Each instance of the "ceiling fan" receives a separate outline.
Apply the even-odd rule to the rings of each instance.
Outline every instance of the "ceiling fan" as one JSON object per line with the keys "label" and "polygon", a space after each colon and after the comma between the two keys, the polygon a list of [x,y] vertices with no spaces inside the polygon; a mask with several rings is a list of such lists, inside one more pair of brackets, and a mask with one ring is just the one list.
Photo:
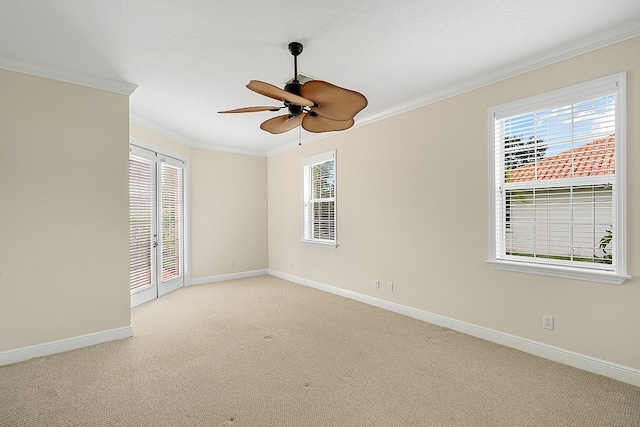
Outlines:
{"label": "ceiling fan", "polygon": [[294,56],[294,77],[292,81],[284,86],[284,90],[271,84],[256,80],[252,80],[246,85],[248,89],[273,99],[283,101],[284,106],[258,106],[241,108],[218,112],[222,113],[237,113],[271,111],[278,111],[287,107],[289,113],[266,120],[260,125],[261,129],[274,134],[284,133],[301,125],[307,131],[316,133],[345,130],[353,126],[355,115],[367,106],[368,102],[366,98],[358,92],[343,88],[321,80],[310,80],[303,84],[298,80],[297,63],[297,58],[303,50],[303,45],[297,42],[293,42],[288,45],[289,52]]}

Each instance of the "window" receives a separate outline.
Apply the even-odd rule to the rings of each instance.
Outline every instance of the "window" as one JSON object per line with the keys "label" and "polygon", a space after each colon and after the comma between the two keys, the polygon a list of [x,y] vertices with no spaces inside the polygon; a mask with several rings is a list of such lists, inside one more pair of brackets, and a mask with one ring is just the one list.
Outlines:
{"label": "window", "polygon": [[336,248],[336,153],[334,151],[303,159],[302,163],[303,173],[303,242]]}
{"label": "window", "polygon": [[495,268],[618,284],[630,277],[626,275],[625,216],[625,74],[618,74],[556,91],[490,108],[489,121],[491,152],[491,184],[490,188],[491,248],[489,261]]}

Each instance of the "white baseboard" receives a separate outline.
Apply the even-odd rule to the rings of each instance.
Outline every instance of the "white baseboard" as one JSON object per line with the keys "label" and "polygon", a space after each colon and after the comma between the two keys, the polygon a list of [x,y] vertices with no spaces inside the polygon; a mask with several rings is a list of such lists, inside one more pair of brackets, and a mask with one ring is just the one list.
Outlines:
{"label": "white baseboard", "polygon": [[134,334],[131,326],[125,327],[89,334],[41,344],[0,352],[0,366],[6,365],[23,361],[38,357],[64,352],[120,339],[131,337]]}
{"label": "white baseboard", "polygon": [[531,340],[454,319],[395,303],[361,294],[351,291],[270,269],[267,274],[303,285],[345,297],[433,324],[441,326],[492,342],[516,349],[531,354],[593,373],[605,376],[636,386],[640,386],[640,370],[628,367]]}
{"label": "white baseboard", "polygon": [[197,285],[215,282],[251,277],[269,274],[269,270],[265,269],[260,269],[262,270],[257,270],[234,273],[192,279],[187,280],[187,286]]}

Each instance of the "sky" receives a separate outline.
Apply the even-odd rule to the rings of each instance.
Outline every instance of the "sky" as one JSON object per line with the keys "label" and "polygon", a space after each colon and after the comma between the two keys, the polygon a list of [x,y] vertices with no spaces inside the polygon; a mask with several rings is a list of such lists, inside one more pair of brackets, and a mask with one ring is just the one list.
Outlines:
{"label": "sky", "polygon": [[523,141],[531,139],[542,140],[548,147],[544,157],[556,155],[573,147],[575,148],[597,139],[603,138],[615,133],[615,93],[587,101],[510,117],[504,119],[504,136],[520,136]]}

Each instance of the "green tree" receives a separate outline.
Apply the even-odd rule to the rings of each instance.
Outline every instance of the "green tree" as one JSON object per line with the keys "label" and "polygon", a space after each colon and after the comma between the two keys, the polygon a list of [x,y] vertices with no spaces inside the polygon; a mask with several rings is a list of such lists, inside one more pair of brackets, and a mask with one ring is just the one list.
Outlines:
{"label": "green tree", "polygon": [[541,139],[537,139],[533,136],[526,140],[522,140],[522,135],[514,135],[510,136],[505,136],[504,146],[505,166],[505,170],[513,170],[526,164],[543,159],[549,146]]}
{"label": "green tree", "polygon": [[[511,171],[517,168],[544,158],[548,145],[541,139],[536,139],[532,136],[527,140],[523,140],[521,135],[513,135],[511,136],[505,136],[504,147],[504,164],[505,182],[511,182],[512,178]],[[522,193],[518,192],[509,191],[505,198],[505,225],[507,229],[511,228],[511,203],[523,202],[526,198]]]}

